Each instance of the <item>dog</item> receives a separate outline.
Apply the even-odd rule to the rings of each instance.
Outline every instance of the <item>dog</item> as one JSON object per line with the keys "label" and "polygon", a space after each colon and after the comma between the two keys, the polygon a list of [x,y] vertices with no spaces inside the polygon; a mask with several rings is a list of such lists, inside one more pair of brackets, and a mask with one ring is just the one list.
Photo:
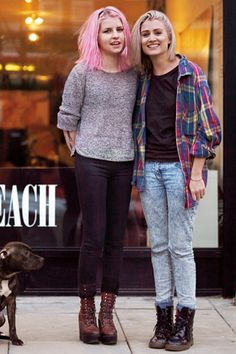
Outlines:
{"label": "dog", "polygon": [[[4,339],[10,339],[13,345],[23,345],[23,341],[18,338],[16,331],[16,323],[15,319],[16,309],[17,281],[17,274],[21,272],[26,271],[38,270],[43,266],[44,262],[44,258],[37,255],[33,253],[32,249],[27,245],[21,242],[12,241],[6,244],[0,252],[0,311],[7,307],[7,314],[9,326],[9,337],[2,335],[1,338]],[[5,321],[4,313],[0,312],[0,327],[4,325]]]}

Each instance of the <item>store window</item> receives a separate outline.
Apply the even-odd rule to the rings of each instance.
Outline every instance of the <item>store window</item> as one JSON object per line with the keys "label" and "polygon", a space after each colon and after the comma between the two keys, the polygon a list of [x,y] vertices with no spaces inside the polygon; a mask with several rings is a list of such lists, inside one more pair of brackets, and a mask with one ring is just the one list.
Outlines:
{"label": "store window", "polygon": [[[165,11],[172,21],[176,30],[178,50],[202,66],[207,74],[213,93],[217,113],[221,118],[223,113],[222,100],[222,0],[201,0],[194,2],[183,0],[161,0],[157,1],[131,0],[114,1],[90,0],[2,0],[0,16],[0,176],[1,183],[0,194],[0,220],[1,244],[14,239],[24,241],[35,247],[76,247],[80,245],[83,228],[77,194],[73,167],[74,161],[69,155],[61,131],[56,128],[57,114],[66,77],[77,59],[77,30],[87,17],[94,9],[107,5],[117,6],[126,14],[131,26],[140,15],[149,9],[154,8]],[[202,202],[196,225],[195,247],[219,247],[222,241],[222,187],[223,153],[220,147],[216,160],[209,165],[210,175],[207,199]],[[133,188],[125,239],[125,245],[131,247],[149,247],[148,232],[138,193]]]}
{"label": "store window", "polygon": [[[177,42],[178,50],[190,59],[202,67],[207,76],[213,96],[214,109],[221,121],[222,129],[223,127],[223,41],[222,12],[223,0],[215,0],[191,2],[182,0],[180,1],[166,1],[166,11],[173,23],[177,34]],[[206,197],[200,202],[194,230],[194,238],[193,243],[194,247],[203,247],[212,248],[222,246],[223,238],[223,154],[222,145],[216,150],[217,154],[215,160],[208,160],[209,176]]]}

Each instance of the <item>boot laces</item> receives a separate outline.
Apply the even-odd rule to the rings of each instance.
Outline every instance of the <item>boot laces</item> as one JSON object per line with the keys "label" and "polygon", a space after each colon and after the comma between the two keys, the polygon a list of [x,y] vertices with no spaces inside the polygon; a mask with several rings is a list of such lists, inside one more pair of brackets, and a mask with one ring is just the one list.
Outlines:
{"label": "boot laces", "polygon": [[109,294],[105,294],[102,300],[101,304],[101,308],[100,312],[101,316],[101,320],[105,325],[105,323],[113,326],[114,325],[113,320],[113,310],[116,296],[114,295]]}
{"label": "boot laces", "polygon": [[90,325],[95,324],[95,316],[93,312],[93,311],[90,310],[86,312],[85,315],[85,321],[87,325]]}
{"label": "boot laces", "polygon": [[167,323],[166,317],[164,313],[160,314],[157,314],[157,322],[154,328],[154,331],[157,336],[157,334],[160,335],[165,335],[166,329],[166,321]]}
{"label": "boot laces", "polygon": [[84,314],[85,321],[87,325],[91,325],[96,323],[95,314],[95,307],[94,300],[92,299],[84,299],[84,302],[82,310],[83,316]]}
{"label": "boot laces", "polygon": [[104,322],[111,324],[113,324],[113,311],[111,305],[107,303],[103,303],[101,307],[101,320]]}
{"label": "boot laces", "polygon": [[184,329],[188,324],[188,319],[184,318],[179,315],[175,317],[177,318],[176,319],[174,327],[175,331],[175,336],[180,337],[182,336],[182,333]]}

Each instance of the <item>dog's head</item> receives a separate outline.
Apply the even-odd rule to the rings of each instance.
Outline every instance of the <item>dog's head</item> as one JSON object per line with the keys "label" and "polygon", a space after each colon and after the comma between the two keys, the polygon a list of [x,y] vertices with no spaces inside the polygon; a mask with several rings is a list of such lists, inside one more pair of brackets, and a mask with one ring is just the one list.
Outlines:
{"label": "dog's head", "polygon": [[3,248],[0,252],[0,258],[3,264],[5,269],[10,272],[16,272],[25,271],[38,270],[43,266],[44,262],[44,258],[39,256],[35,254],[29,246],[21,242],[8,242]]}

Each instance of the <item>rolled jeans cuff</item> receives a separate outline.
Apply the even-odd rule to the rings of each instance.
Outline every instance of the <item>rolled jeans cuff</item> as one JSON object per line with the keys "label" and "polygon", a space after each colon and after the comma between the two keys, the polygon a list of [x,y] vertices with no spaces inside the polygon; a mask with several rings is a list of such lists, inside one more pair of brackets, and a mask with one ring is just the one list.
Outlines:
{"label": "rolled jeans cuff", "polygon": [[167,300],[159,302],[157,302],[156,300],[155,305],[160,307],[162,309],[168,307],[173,306],[173,300],[171,299],[167,299]]}

